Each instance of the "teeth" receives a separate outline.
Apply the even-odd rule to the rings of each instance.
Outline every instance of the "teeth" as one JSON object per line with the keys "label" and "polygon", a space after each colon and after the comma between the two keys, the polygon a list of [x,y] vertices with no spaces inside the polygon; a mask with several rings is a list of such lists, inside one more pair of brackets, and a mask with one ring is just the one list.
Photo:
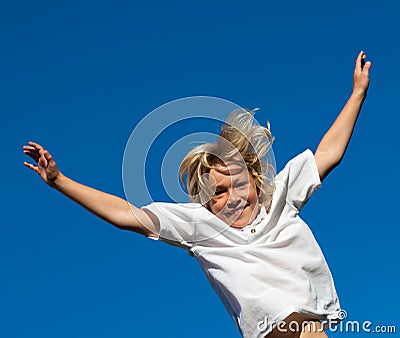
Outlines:
{"label": "teeth", "polygon": [[246,204],[244,207],[237,209],[233,211],[231,211],[227,213],[228,217],[232,217],[230,216],[237,214],[241,212],[247,207],[251,204]]}

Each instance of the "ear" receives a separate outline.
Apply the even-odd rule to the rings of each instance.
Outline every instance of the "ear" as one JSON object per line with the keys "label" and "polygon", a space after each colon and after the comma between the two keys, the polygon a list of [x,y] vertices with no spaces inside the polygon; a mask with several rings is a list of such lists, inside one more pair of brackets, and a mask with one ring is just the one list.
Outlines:
{"label": "ear", "polygon": [[264,200],[264,195],[262,194],[258,191],[257,190],[258,196],[258,202],[259,204],[263,204],[265,199]]}

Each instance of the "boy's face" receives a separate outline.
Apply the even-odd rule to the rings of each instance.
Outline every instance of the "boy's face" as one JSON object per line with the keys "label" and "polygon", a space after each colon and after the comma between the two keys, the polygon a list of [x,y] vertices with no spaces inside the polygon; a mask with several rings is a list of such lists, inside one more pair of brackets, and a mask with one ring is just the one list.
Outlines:
{"label": "boy's face", "polygon": [[251,223],[255,219],[259,212],[260,208],[256,186],[253,178],[246,168],[236,164],[220,165],[217,169],[211,169],[209,173],[215,186],[215,192],[208,204],[212,213],[229,225],[233,227],[241,228]]}

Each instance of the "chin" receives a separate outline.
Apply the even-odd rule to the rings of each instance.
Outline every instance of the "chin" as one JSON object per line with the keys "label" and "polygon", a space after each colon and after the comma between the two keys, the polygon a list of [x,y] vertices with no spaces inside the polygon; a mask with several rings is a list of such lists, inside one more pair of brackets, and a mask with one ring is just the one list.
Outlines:
{"label": "chin", "polygon": [[253,206],[255,207],[250,207],[246,208],[240,216],[236,219],[232,219],[229,223],[232,227],[236,227],[241,228],[246,226],[252,223],[256,218],[260,210],[261,209],[257,206]]}
{"label": "chin", "polygon": [[228,224],[233,227],[241,228],[250,224],[252,221],[251,213],[248,213],[251,215],[247,215],[247,212],[246,215],[242,215],[236,219],[231,220],[227,220],[229,221]]}

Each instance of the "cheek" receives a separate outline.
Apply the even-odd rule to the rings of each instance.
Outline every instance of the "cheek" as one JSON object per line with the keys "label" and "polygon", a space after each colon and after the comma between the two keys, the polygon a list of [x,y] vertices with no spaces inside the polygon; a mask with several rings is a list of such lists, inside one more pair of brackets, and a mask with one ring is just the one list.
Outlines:
{"label": "cheek", "polygon": [[250,203],[254,203],[258,201],[258,195],[257,190],[255,186],[253,186],[249,191],[248,199]]}
{"label": "cheek", "polygon": [[210,206],[211,206],[211,210],[214,214],[217,213],[223,209],[226,203],[225,199],[221,198],[218,198],[218,199],[211,201]]}

